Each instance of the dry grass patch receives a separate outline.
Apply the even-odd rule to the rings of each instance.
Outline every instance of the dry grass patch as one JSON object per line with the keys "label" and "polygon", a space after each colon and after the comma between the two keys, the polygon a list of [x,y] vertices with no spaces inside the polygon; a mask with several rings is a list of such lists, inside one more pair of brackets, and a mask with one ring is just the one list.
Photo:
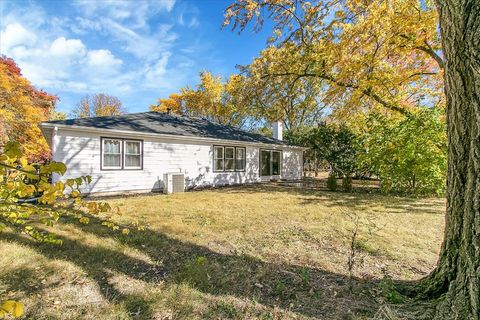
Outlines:
{"label": "dry grass patch", "polygon": [[[434,266],[442,237],[444,206],[444,199],[414,199],[389,197],[372,194],[350,194],[323,192],[279,187],[253,186],[192,192],[168,196],[157,195],[116,198],[108,201],[121,207],[123,214],[120,220],[142,219],[148,226],[147,230],[125,236],[106,230],[95,223],[85,226],[67,220],[55,231],[64,242],[61,247],[34,243],[30,240],[13,234],[1,234],[0,247],[0,293],[26,302],[28,319],[340,319],[367,319],[386,301],[378,282],[386,275],[400,281],[417,279],[427,274]],[[351,241],[351,233],[355,226],[352,216],[358,217],[358,235],[355,247],[357,258],[352,278],[347,267]]]}

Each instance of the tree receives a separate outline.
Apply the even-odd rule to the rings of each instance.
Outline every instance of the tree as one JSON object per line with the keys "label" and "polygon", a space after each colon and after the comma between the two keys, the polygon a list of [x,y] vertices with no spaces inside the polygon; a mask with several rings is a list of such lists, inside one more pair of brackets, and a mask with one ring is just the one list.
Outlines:
{"label": "tree", "polygon": [[165,112],[169,107],[172,112],[197,117],[203,117],[212,121],[226,125],[230,125],[242,128],[252,127],[255,122],[255,118],[251,108],[242,90],[246,79],[240,75],[232,75],[224,82],[219,76],[215,76],[211,73],[206,71],[200,73],[200,83],[194,88],[186,87],[181,89],[180,94],[172,94],[166,99],[158,99],[158,106],[151,106],[149,110],[154,111]]}
{"label": "tree", "polygon": [[[331,59],[325,59],[319,50],[315,50],[319,55],[309,56],[312,66],[321,66],[318,70],[305,71],[301,69],[284,73],[324,79],[334,88],[351,96],[356,95],[360,107],[364,98],[387,110],[409,114],[411,108],[395,95],[389,95],[391,88],[400,93],[400,97],[408,97],[407,92],[414,94],[437,87],[437,83],[426,81],[431,73],[437,73],[444,68],[448,142],[447,207],[444,239],[437,267],[432,274],[423,281],[420,289],[424,298],[438,299],[434,317],[438,319],[479,319],[480,315],[480,205],[480,169],[478,157],[480,153],[480,74],[479,43],[480,23],[480,2],[476,0],[437,0],[436,4],[439,16],[441,39],[445,62],[442,57],[436,36],[437,14],[422,1],[346,1],[342,7],[349,10],[339,10],[340,21],[351,22],[342,29],[331,29],[338,19],[328,22],[326,18],[331,16],[330,1],[320,1],[312,6],[300,1],[259,1],[239,0],[227,9],[227,23],[234,17],[234,25],[244,29],[249,20],[261,16],[263,8],[277,23],[276,30],[288,32],[284,37],[306,45],[304,52],[310,54],[310,48],[323,47],[329,56],[333,51],[346,65],[331,64]],[[328,37],[338,39],[337,46],[325,46],[325,41]],[[380,57],[381,64],[372,64],[361,58],[362,53],[366,59]],[[342,53],[352,52],[353,65],[341,57]],[[299,3],[306,14],[300,16],[296,10]],[[380,44],[371,48],[363,45],[373,43]],[[394,56],[394,64],[385,59]],[[370,78],[372,66],[376,77]],[[360,47],[353,45],[352,41],[358,41]],[[308,45],[312,37],[318,40]],[[432,64],[427,62],[435,62],[434,69],[429,69]],[[419,65],[411,57],[418,57]],[[390,77],[398,69],[398,76]],[[374,11],[383,14],[371,16]],[[356,65],[361,68],[343,68]],[[363,28],[364,36],[357,33]],[[305,28],[313,23],[315,28]],[[376,29],[382,37],[375,36]],[[383,6],[387,9],[378,11]],[[342,39],[350,40],[345,43]]]}
{"label": "tree", "polygon": [[64,112],[58,111],[60,112],[54,111],[51,116],[50,119],[53,120],[66,120],[67,118],[67,114]]}
{"label": "tree", "polygon": [[294,134],[287,135],[287,138],[292,142],[303,145],[308,146],[309,150],[304,156],[306,161],[312,161],[316,163],[320,161],[326,161],[330,167],[331,174],[337,177],[350,177],[355,171],[357,160],[358,147],[357,144],[357,137],[349,128],[344,125],[340,125],[321,123],[319,125],[300,131]]}
{"label": "tree", "polygon": [[4,56],[0,56],[0,146],[10,140],[15,140],[19,142],[25,150],[27,157],[31,160],[44,160],[49,158],[50,151],[48,145],[42,136],[38,124],[39,123],[50,119],[57,101],[57,97],[35,88],[26,78],[22,76],[20,69],[13,60]]}
{"label": "tree", "polygon": [[85,118],[103,116],[112,116],[121,115],[126,112],[123,107],[122,103],[117,97],[108,95],[103,93],[93,95],[91,98],[89,95],[84,96],[77,104],[70,115],[75,118]]}
{"label": "tree", "polygon": [[424,296],[430,298],[441,297],[440,303],[436,307],[435,319],[480,319],[480,204],[480,168],[479,164],[480,142],[480,62],[478,55],[480,48],[479,36],[480,32],[480,2],[476,0],[461,0],[457,1],[439,0],[436,3],[440,18],[440,27],[443,51],[445,56],[445,87],[447,118],[448,146],[447,195],[447,207],[444,239],[437,268],[426,281],[427,287]]}
{"label": "tree", "polygon": [[323,103],[332,105],[337,113],[346,116],[359,110],[381,107],[392,112],[398,112],[406,114],[419,105],[440,103],[442,97],[441,93],[443,61],[437,52],[440,47],[436,30],[437,16],[434,8],[418,0],[370,1],[349,0],[345,1],[263,0],[239,0],[227,8],[225,24],[233,23],[233,28],[244,30],[249,22],[254,20],[254,27],[257,31],[262,25],[265,16],[271,17],[275,24],[269,47],[262,51],[259,57],[253,61],[250,68],[261,69],[264,78],[279,78],[288,79],[292,84],[303,79],[308,79],[324,89]]}
{"label": "tree", "polygon": [[[271,122],[281,120],[286,130],[293,133],[301,129],[301,127],[316,124],[320,118],[325,107],[319,98],[322,89],[318,84],[307,79],[301,79],[294,81],[290,78],[285,79],[282,77],[273,78],[264,76],[264,71],[262,67],[266,65],[264,60],[258,65],[259,60],[257,58],[251,65],[239,67],[245,78],[244,84],[240,87],[242,97],[253,109],[258,118],[263,118],[267,121]],[[263,57],[266,59],[282,58],[283,57]]]}
{"label": "tree", "polygon": [[180,115],[184,113],[183,98],[181,94],[176,93],[172,93],[169,97],[165,99],[161,98],[158,99],[158,101],[157,105],[151,105],[150,107],[150,111],[161,112],[167,112],[169,111],[174,113]]}

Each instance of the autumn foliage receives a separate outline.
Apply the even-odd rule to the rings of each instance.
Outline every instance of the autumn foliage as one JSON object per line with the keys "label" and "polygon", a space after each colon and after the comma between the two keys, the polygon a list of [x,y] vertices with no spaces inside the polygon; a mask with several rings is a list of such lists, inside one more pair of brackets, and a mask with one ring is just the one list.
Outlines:
{"label": "autumn foliage", "polygon": [[158,104],[150,107],[150,111],[165,112],[169,110],[174,113],[197,117],[202,117],[226,125],[230,125],[245,129],[254,123],[255,114],[251,103],[246,98],[243,92],[245,85],[245,78],[241,75],[232,75],[224,82],[220,76],[215,76],[211,72],[205,71],[200,73],[200,83],[195,88],[187,87],[181,88],[180,93],[173,93],[167,99],[158,98]]}
{"label": "autumn foliage", "polygon": [[48,145],[41,133],[38,124],[43,121],[49,120],[54,110],[55,105],[58,99],[57,97],[36,88],[21,74],[21,70],[13,60],[4,56],[0,56],[0,144],[4,144],[8,141],[15,140],[19,142],[23,147],[27,156],[31,160],[45,160],[49,158],[50,153]]}
{"label": "autumn foliage", "polygon": [[72,111],[70,115],[74,118],[87,118],[91,117],[112,116],[116,116],[121,115],[126,113],[126,109],[124,108],[122,103],[119,98],[103,93],[99,93],[92,96],[86,95],[82,98],[80,100]]}

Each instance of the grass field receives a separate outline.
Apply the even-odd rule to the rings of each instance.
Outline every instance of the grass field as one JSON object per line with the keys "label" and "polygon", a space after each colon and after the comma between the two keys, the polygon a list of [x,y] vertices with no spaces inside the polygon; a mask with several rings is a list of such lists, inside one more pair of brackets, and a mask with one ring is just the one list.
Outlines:
{"label": "grass field", "polygon": [[[390,278],[396,281],[411,281],[426,275],[434,267],[443,234],[445,200],[441,199],[423,199],[388,197],[376,194],[347,194],[268,186],[252,186],[191,192],[169,196],[155,195],[116,198],[107,200],[119,206],[123,213],[119,221],[143,220],[149,227],[144,231],[136,231],[127,236],[107,230],[94,222],[86,226],[72,221],[64,221],[54,230],[63,242],[61,246],[36,243],[25,237],[9,233],[0,233],[0,295],[21,300],[26,305],[26,319],[341,319],[370,319],[382,305],[394,303],[389,295]],[[355,257],[353,269],[349,270],[346,264],[351,256],[352,234],[357,228],[357,235],[353,242]]]}

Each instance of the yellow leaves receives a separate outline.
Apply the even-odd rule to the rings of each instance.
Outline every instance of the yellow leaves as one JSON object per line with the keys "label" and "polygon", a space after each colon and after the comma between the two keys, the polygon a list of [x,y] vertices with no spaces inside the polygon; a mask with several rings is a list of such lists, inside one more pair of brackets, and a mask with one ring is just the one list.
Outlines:
{"label": "yellow leaves", "polygon": [[250,105],[244,103],[241,93],[243,82],[243,77],[239,75],[234,75],[224,82],[220,76],[215,76],[211,72],[205,71],[200,73],[200,83],[194,88],[186,87],[182,88],[180,94],[173,93],[166,99],[158,99],[158,105],[149,107],[151,111],[164,112],[168,109],[175,113],[184,113],[191,116],[201,116],[223,124],[234,125],[242,124],[250,109]]}
{"label": "yellow leaves", "polygon": [[130,230],[126,228],[122,229],[122,234],[124,235],[128,235],[130,232]]}
{"label": "yellow leaves", "polygon": [[23,184],[18,185],[17,190],[17,196],[21,198],[26,197],[28,197],[34,194],[35,190],[35,187],[32,185],[28,185],[21,183]]}
{"label": "yellow leaves", "polygon": [[[81,195],[81,187],[93,181],[91,176],[84,176],[51,183],[49,177],[52,172],[63,174],[66,170],[66,166],[59,162],[54,162],[44,165],[36,163],[32,165],[26,160],[19,144],[13,142],[6,144],[6,150],[12,158],[8,156],[0,149],[0,158],[4,161],[0,168],[0,200],[5,203],[0,208],[0,228],[4,228],[6,224],[14,226],[13,230],[18,230],[37,240],[57,244],[62,243],[51,234],[40,230],[37,225],[41,224],[51,227],[60,219],[67,216],[77,218],[81,224],[89,224],[91,219],[88,214],[95,214],[102,223],[113,230],[118,230],[127,235],[128,231],[122,230],[112,220],[112,214],[121,214],[118,207],[113,208],[106,202],[83,201]],[[9,302],[4,306],[16,314],[23,307]],[[0,311],[0,317],[6,315],[8,311]],[[32,179],[33,175],[37,179]]]}
{"label": "yellow leaves", "polygon": [[[322,2],[316,2],[312,5],[305,1],[298,1],[304,11],[289,12],[290,1],[284,0],[265,0],[257,3],[273,21],[273,38],[278,40],[274,46],[267,47],[250,65],[248,69],[251,78],[264,79],[282,78],[285,83],[298,81],[296,75],[309,74],[302,77],[312,83],[319,83],[322,87],[322,91],[317,100],[329,105],[334,109],[353,109],[353,112],[370,109],[378,106],[395,111],[414,108],[419,101],[435,104],[442,102],[441,84],[443,80],[437,60],[428,51],[429,47],[437,53],[440,49],[437,24],[437,14],[433,7],[418,0],[369,1],[355,0],[347,0],[340,6],[322,7]],[[235,18],[235,25],[242,27],[255,17],[247,14],[252,10],[246,0],[238,0],[230,8],[230,18]],[[281,110],[282,100],[278,99],[268,105]],[[279,39],[280,31],[283,39],[290,39],[287,43]]]}
{"label": "yellow leaves", "polygon": [[95,202],[87,202],[85,206],[87,209],[89,213],[93,214],[97,214],[99,211],[98,204]]}
{"label": "yellow leaves", "polygon": [[16,159],[21,157],[22,155],[22,151],[19,143],[15,141],[11,141],[7,142],[4,148],[4,154],[8,157],[12,159]]}
{"label": "yellow leaves", "polygon": [[0,135],[0,143],[6,142],[6,140],[17,140],[25,149],[27,157],[47,156],[48,148],[45,140],[42,136],[37,124],[42,121],[48,120],[50,113],[53,110],[56,98],[34,88],[27,79],[21,76],[20,72],[12,72],[13,61],[8,61],[9,59],[0,57],[0,92],[3,92],[0,96]]}
{"label": "yellow leaves", "polygon": [[43,173],[56,173],[62,175],[66,172],[67,169],[65,164],[61,162],[52,161],[46,165],[42,166],[40,172]]}
{"label": "yellow leaves", "polygon": [[90,220],[88,217],[81,217],[79,220],[80,223],[85,224],[89,224]]}
{"label": "yellow leaves", "polygon": [[165,99],[159,98],[158,101],[157,105],[153,105],[149,107],[151,111],[160,112],[166,112],[170,110],[172,112],[178,114],[182,114],[183,112],[183,97],[181,94],[173,93],[171,94],[170,94],[169,98]]}
{"label": "yellow leaves", "polygon": [[8,300],[1,303],[0,308],[0,318],[4,318],[8,315],[6,314],[10,314],[14,317],[21,317],[23,314],[23,304],[19,302],[11,300]]}

